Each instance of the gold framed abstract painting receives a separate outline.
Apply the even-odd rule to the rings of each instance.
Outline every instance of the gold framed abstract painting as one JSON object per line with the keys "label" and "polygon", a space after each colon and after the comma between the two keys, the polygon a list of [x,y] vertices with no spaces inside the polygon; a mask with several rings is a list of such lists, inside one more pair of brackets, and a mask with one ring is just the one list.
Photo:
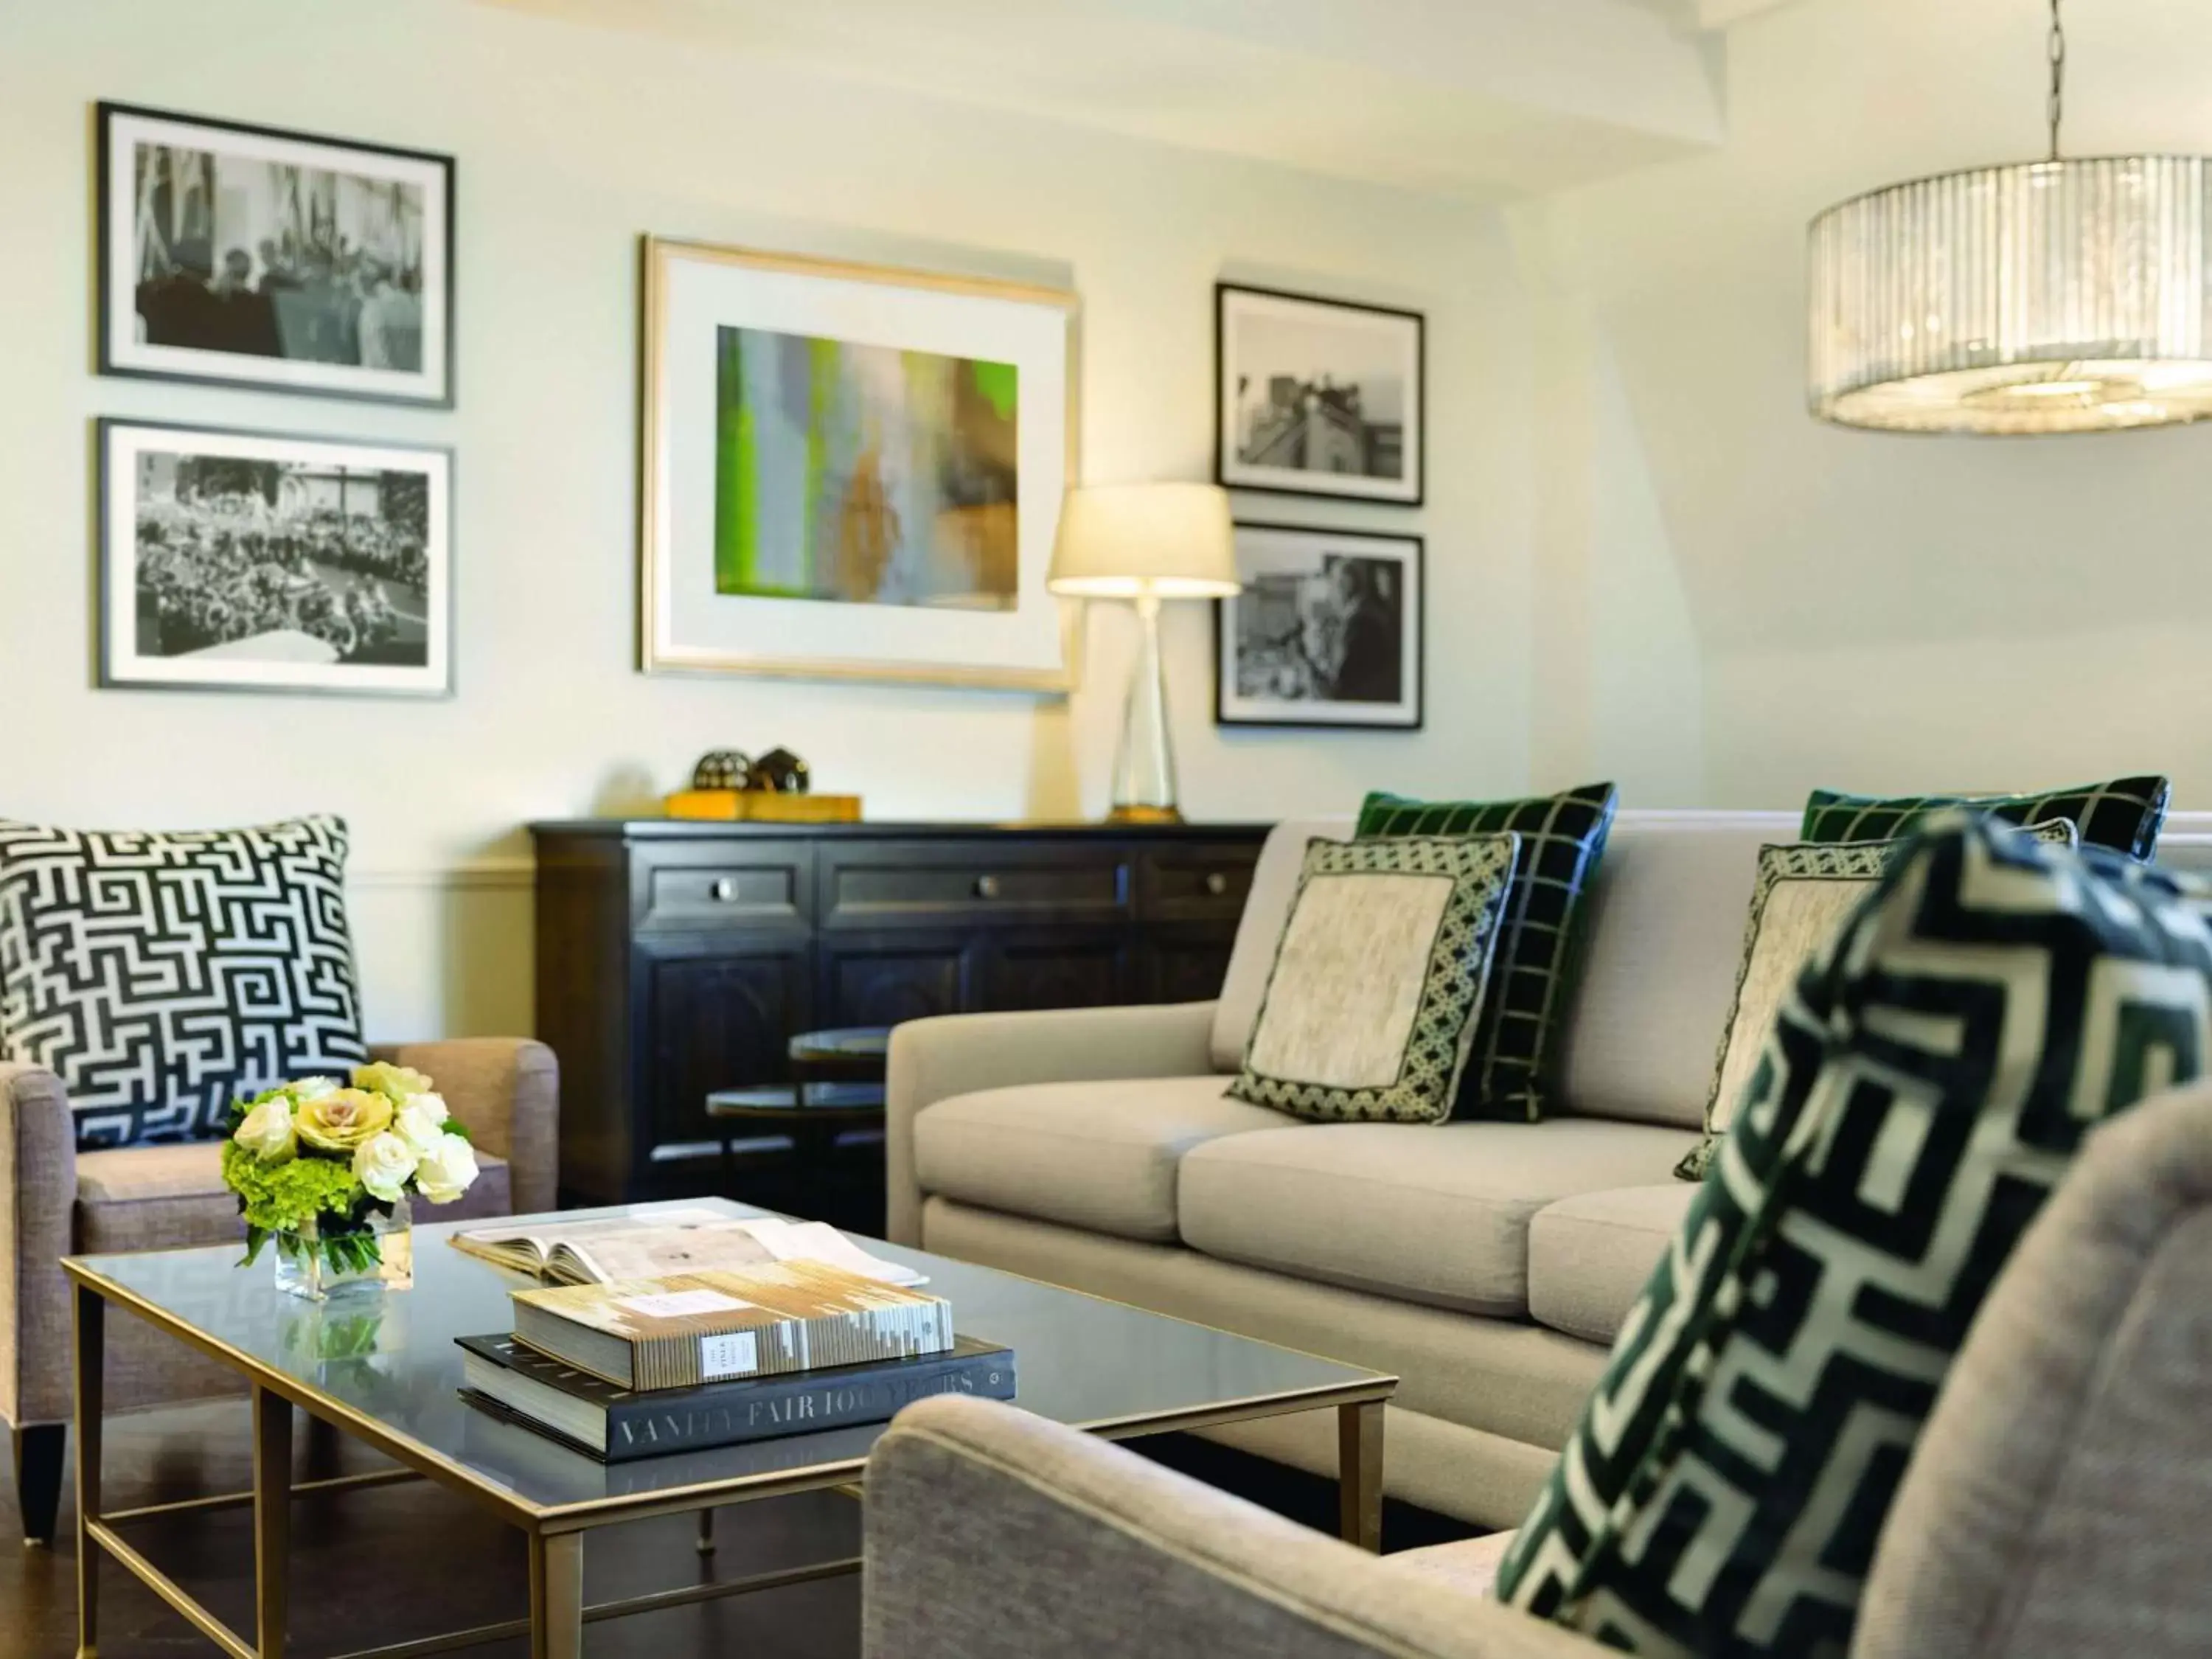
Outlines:
{"label": "gold framed abstract painting", "polygon": [[1076,478],[1076,298],[1066,291],[647,237],[644,240],[641,514],[641,666],[647,672],[703,672],[924,682],[1057,692],[1073,684],[1075,629],[1045,582],[1062,493]]}

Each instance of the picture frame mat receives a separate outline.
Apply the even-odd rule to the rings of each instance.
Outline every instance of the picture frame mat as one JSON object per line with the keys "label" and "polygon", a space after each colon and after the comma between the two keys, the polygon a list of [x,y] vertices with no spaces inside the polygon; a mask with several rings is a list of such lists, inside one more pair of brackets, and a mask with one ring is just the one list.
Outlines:
{"label": "picture frame mat", "polygon": [[[1061,290],[647,237],[643,246],[645,392],[641,434],[641,665],[647,672],[734,672],[773,676],[933,682],[1058,692],[1070,690],[1079,673],[1077,610],[1043,588],[1061,496],[1075,477],[1077,298]],[[1015,334],[1020,463],[1018,604],[1010,612],[724,595],[714,589],[711,560],[685,554],[712,546],[713,474],[715,332],[722,326],[752,327],[898,349],[1006,362],[1008,329]]]}
{"label": "picture frame mat", "polygon": [[[453,694],[453,580],[452,568],[453,453],[448,447],[289,436],[240,429],[106,417],[96,422],[99,683],[103,688],[186,690],[447,697]],[[426,662],[422,667],[261,663],[234,658],[150,657],[138,653],[136,641],[137,459],[145,453],[225,457],[282,464],[330,464],[422,473],[428,480],[427,552],[432,577],[427,603]]]}
{"label": "picture frame mat", "polygon": [[[97,106],[100,368],[102,374],[237,386],[446,408],[453,407],[454,159],[447,155],[103,101]],[[283,359],[189,347],[141,343],[136,337],[137,252],[135,150],[141,143],[204,149],[260,161],[354,173],[414,185],[424,191],[422,368],[412,371]]]}
{"label": "picture frame mat", "polygon": [[[1361,500],[1403,506],[1423,506],[1425,495],[1425,314],[1418,312],[1227,282],[1216,283],[1216,477],[1224,487],[1270,493]],[[1401,439],[1405,473],[1397,480],[1253,465],[1237,459],[1237,409],[1231,380],[1237,367],[1232,311],[1239,308],[1252,315],[1270,313],[1322,326],[1403,333],[1408,340],[1397,352],[1407,389]]]}
{"label": "picture frame mat", "polygon": [[1290,702],[1243,696],[1235,690],[1237,598],[1214,602],[1216,724],[1244,727],[1366,731],[1412,731],[1422,728],[1425,710],[1425,544],[1420,534],[1340,531],[1313,526],[1238,520],[1234,526],[1239,574],[1248,574],[1248,555],[1255,549],[1285,566],[1303,567],[1328,551],[1358,552],[1363,557],[1397,550],[1406,574],[1401,623],[1401,677],[1407,695],[1396,703],[1335,703],[1322,700]]}

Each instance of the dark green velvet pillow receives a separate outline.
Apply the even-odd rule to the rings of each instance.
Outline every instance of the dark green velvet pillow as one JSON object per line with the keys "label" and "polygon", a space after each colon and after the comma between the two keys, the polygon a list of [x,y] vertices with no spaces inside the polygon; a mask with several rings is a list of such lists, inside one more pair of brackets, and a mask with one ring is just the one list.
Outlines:
{"label": "dark green velvet pillow", "polygon": [[1609,782],[1584,786],[1552,796],[1490,802],[1422,802],[1378,792],[1366,797],[1357,823],[1358,837],[1487,836],[1511,832],[1520,838],[1495,959],[1476,1028],[1472,1055],[1462,1077],[1455,1116],[1540,1121],[1555,1086],[1555,1074],[1577,962],[1585,896],[1600,860],[1617,805],[1616,787]]}
{"label": "dark green velvet pillow", "polygon": [[1968,806],[2023,827],[2061,818],[2075,824],[2083,845],[2106,848],[2145,861],[2150,859],[2168,806],[2171,787],[2168,778],[2151,775],[2072,787],[2034,794],[1970,797],[1949,795],[1879,798],[1815,789],[1808,799],[1800,838],[1806,842],[1831,843],[1894,840],[1910,835],[1929,815],[1950,806]]}

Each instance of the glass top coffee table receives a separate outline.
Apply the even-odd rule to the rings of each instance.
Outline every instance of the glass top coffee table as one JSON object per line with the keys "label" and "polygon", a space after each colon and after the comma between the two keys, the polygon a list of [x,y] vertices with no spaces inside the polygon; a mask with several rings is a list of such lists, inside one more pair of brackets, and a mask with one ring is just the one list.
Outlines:
{"label": "glass top coffee table", "polygon": [[[277,1291],[266,1266],[240,1270],[238,1246],[67,1259],[63,1265],[75,1285],[80,1652],[96,1646],[98,1566],[103,1554],[140,1578],[233,1659],[283,1659],[292,1411],[299,1407],[404,1466],[313,1484],[316,1491],[423,1475],[477,1502],[528,1535],[531,1584],[529,1620],[374,1649],[388,1659],[530,1632],[535,1659],[578,1659],[586,1621],[858,1571],[857,1557],[588,1607],[582,1601],[582,1540],[591,1528],[652,1516],[696,1511],[705,1526],[714,1507],[855,1482],[883,1425],[866,1425],[608,1466],[471,1407],[459,1397],[462,1359],[455,1338],[511,1329],[510,1292],[532,1282],[450,1248],[445,1236],[471,1222],[416,1229],[414,1286],[311,1304]],[[1020,1408],[1116,1439],[1324,1407],[1338,1411],[1342,1533],[1370,1550],[1379,1543],[1383,1407],[1395,1378],[946,1258],[872,1241],[868,1249],[929,1274],[929,1289],[951,1301],[958,1330],[1014,1349]],[[103,1325],[111,1306],[145,1320],[240,1373],[252,1388],[255,1490],[107,1514],[100,1504]],[[118,1528],[138,1516],[249,1503],[255,1512],[257,1610],[252,1639],[231,1630],[133,1547]],[[739,1217],[761,1212],[719,1200],[564,1213],[563,1220],[708,1205]]]}

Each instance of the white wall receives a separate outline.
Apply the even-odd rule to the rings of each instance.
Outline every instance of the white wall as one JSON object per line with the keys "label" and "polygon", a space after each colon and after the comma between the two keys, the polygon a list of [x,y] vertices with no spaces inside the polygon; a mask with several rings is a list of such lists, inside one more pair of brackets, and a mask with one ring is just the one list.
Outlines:
{"label": "white wall", "polygon": [[[1802,0],[1737,25],[1727,40],[1729,137],[1719,150],[1575,192],[1536,210],[1520,235],[1525,264],[1546,288],[1547,337],[1586,319],[1579,371],[1547,352],[1540,383],[1556,404],[1563,375],[1591,407],[1579,449],[1544,427],[1540,469],[1548,501],[1564,467],[1575,474],[1594,523],[1611,498],[1623,514],[1587,538],[1599,557],[1629,564],[1620,593],[1646,592],[1661,623],[1609,662],[1587,630],[1570,677],[1589,689],[1607,672],[1641,675],[1648,698],[1593,717],[1597,745],[1633,744],[1630,714],[1674,736],[1645,791],[1741,805],[1789,805],[1816,783],[1873,789],[2055,784],[2137,769],[2171,771],[2185,801],[2212,791],[2212,429],[2039,440],[1915,439],[1835,430],[1804,415],[1804,228],[1814,214],[1850,194],[1935,171],[2039,155],[2044,133],[2044,9],[2027,0]],[[2212,152],[2212,9],[2199,0],[2112,0],[2069,9],[2069,150]],[[1557,620],[1558,546],[1547,532],[1543,614]],[[1682,626],[1670,617],[1668,591],[1686,602]]]}
{"label": "white wall", "polygon": [[[902,688],[646,678],[634,672],[634,264],[641,231],[1070,283],[1083,295],[1085,473],[1092,480],[1205,477],[1211,463],[1211,283],[1222,274],[1423,308],[1430,316],[1430,506],[1420,514],[1251,497],[1252,516],[1425,532],[1430,559],[1428,730],[1400,737],[1224,734],[1212,729],[1206,615],[1182,606],[1168,627],[1186,807],[1201,818],[1346,810],[1371,785],[1455,794],[1516,789],[1532,776],[1530,319],[1503,224],[1495,213],[951,105],[690,47],[444,0],[381,0],[370,9],[313,0],[17,0],[0,9],[0,814],[74,825],[212,824],[334,808],[355,825],[356,918],[374,1035],[523,1029],[529,1020],[527,819],[648,808],[707,747],[791,745],[812,762],[818,787],[863,793],[872,817],[1076,816],[1102,810],[1131,629],[1124,614],[1093,617],[1088,686],[1071,702]],[[100,379],[89,373],[90,104],[103,98],[450,152],[459,157],[459,410],[452,416]],[[438,704],[100,691],[90,689],[88,422],[100,414],[452,442],[459,452],[459,696]]]}

